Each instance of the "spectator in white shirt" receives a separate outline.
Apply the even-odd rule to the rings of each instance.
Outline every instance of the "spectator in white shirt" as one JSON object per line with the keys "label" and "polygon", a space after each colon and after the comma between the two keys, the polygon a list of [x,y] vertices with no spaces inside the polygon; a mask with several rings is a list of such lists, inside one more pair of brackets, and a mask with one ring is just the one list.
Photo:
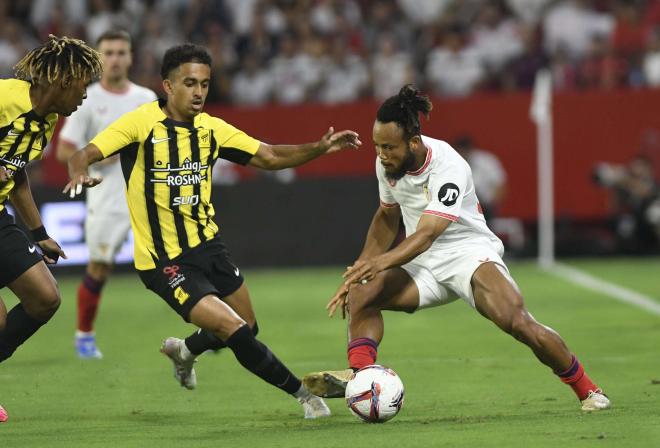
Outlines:
{"label": "spectator in white shirt", "polygon": [[388,33],[383,33],[378,41],[378,51],[374,56],[371,64],[373,89],[374,96],[379,99],[384,100],[400,91],[402,85],[414,83],[415,74],[410,55],[405,52],[400,50],[399,45],[394,36]]}
{"label": "spectator in white shirt", "polygon": [[325,103],[330,104],[355,101],[360,98],[367,87],[369,83],[369,76],[367,68],[361,57],[348,51],[346,44],[343,39],[337,38],[332,42],[331,57],[323,71],[323,79],[319,91],[319,100]]}
{"label": "spectator in white shirt", "polygon": [[258,58],[255,54],[249,53],[243,58],[242,69],[234,76],[231,89],[232,102],[235,104],[249,106],[258,106],[263,105],[270,101],[272,96],[273,88],[272,78],[268,72],[260,67]]}
{"label": "spectator in white shirt", "polygon": [[437,21],[447,9],[447,8],[452,2],[452,0],[396,0],[400,8],[405,14],[407,18],[417,26],[422,26],[431,24]]}
{"label": "spectator in white shirt", "polygon": [[311,58],[299,50],[299,45],[293,35],[286,34],[281,38],[280,45],[280,52],[271,62],[271,72],[274,82],[274,92],[276,101],[283,104],[298,104],[307,100],[310,87],[314,80],[310,78],[315,72]]}
{"label": "spectator in white shirt", "polygon": [[647,52],[644,57],[643,64],[643,68],[644,76],[648,85],[655,87],[660,86],[660,32],[656,31],[652,36],[649,43]]}
{"label": "spectator in white shirt", "polygon": [[479,52],[481,60],[488,70],[492,72],[497,72],[507,63],[522,53],[523,47],[519,27],[515,20],[507,16],[501,4],[495,3],[485,3],[479,12],[472,36],[472,47]]}
{"label": "spectator in white shirt", "polygon": [[581,59],[588,52],[594,37],[598,36],[608,38],[614,27],[614,18],[609,14],[597,12],[591,9],[588,0],[565,0],[550,9],[544,20],[544,28],[546,48],[550,54],[555,54],[559,49],[563,49],[572,60]]}
{"label": "spectator in white shirt", "polygon": [[432,50],[428,57],[426,69],[426,78],[433,92],[438,95],[457,97],[466,96],[472,93],[483,79],[485,73],[480,60],[479,54],[475,49],[464,46],[465,32],[458,26],[454,25],[446,32],[441,45]]}

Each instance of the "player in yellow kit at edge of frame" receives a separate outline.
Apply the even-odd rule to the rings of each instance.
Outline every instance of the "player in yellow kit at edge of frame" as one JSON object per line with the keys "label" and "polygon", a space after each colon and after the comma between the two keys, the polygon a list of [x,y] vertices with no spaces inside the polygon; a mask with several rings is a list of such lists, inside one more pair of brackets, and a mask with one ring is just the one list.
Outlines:
{"label": "player in yellow kit at edge of frame", "polygon": [[[101,74],[102,66],[99,55],[82,41],[65,37],[59,38],[51,34],[44,44],[30,51],[15,65],[16,79],[0,79],[0,288],[9,287],[20,302],[8,312],[0,298],[0,363],[4,361],[54,315],[60,304],[60,295],[56,282],[46,264],[52,264],[65,255],[57,243],[48,235],[32,196],[26,168],[30,161],[41,159],[45,148],[54,131],[59,115],[68,116],[78,108],[86,96],[86,87]],[[5,205],[8,198],[27,228],[31,230],[32,243],[16,225]],[[8,419],[7,411],[0,406],[0,423]]]}

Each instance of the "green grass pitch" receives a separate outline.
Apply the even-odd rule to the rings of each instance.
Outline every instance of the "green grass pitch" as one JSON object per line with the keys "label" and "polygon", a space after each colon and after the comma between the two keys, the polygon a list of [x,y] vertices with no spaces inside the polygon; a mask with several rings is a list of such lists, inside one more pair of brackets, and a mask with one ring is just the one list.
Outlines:
{"label": "green grass pitch", "polygon": [[[584,364],[591,377],[605,388],[614,405],[610,411],[583,415],[572,392],[535,359],[528,349],[504,334],[461,302],[411,315],[386,313],[386,335],[380,349],[379,361],[397,370],[406,386],[406,400],[400,415],[384,425],[365,425],[350,415],[342,400],[328,400],[334,416],[320,421],[304,421],[301,408],[293,399],[244,371],[229,351],[201,357],[197,365],[198,389],[189,392],[175,384],[169,361],[157,351],[164,336],[185,336],[192,330],[157,297],[145,289],[134,274],[113,277],[106,288],[96,329],[104,360],[81,361],[74,356],[73,344],[76,278],[59,277],[64,304],[52,321],[0,366],[0,401],[10,414],[10,421],[0,425],[0,447],[343,447],[386,446],[415,447],[660,447],[660,370],[660,317],[573,285],[541,271],[532,263],[511,263],[511,269],[535,318],[559,331]],[[259,337],[298,375],[312,370],[345,367],[346,323],[325,317],[324,304],[335,291],[341,271],[337,269],[251,271],[246,274],[261,331]],[[584,260],[572,265],[660,300],[660,259],[624,260],[614,261]],[[16,302],[6,288],[2,294],[9,308]]]}

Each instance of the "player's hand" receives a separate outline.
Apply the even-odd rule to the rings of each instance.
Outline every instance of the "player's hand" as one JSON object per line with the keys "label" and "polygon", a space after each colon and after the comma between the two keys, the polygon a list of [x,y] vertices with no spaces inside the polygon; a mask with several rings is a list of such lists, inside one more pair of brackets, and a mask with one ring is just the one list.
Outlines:
{"label": "player's hand", "polygon": [[11,179],[11,173],[4,166],[0,166],[0,184],[3,184],[7,182]]}
{"label": "player's hand", "polygon": [[335,132],[333,127],[330,127],[326,133],[319,142],[320,147],[323,148],[325,153],[328,154],[339,151],[345,148],[352,149],[358,149],[362,143],[359,139],[359,135],[355,132],[350,130],[346,130]]}
{"label": "player's hand", "polygon": [[91,188],[97,185],[102,182],[102,178],[97,178],[91,177],[86,173],[82,173],[73,177],[66,185],[63,190],[64,195],[68,193],[70,198],[74,198],[82,193],[83,187]]}
{"label": "player's hand", "polygon": [[343,275],[344,283],[347,287],[354,283],[359,283],[364,284],[374,279],[377,274],[385,269],[385,267],[380,257],[376,257],[369,259],[356,261],[352,266],[349,266]]}
{"label": "player's hand", "polygon": [[56,264],[60,257],[67,259],[66,255],[61,248],[58,243],[51,238],[36,242],[40,249],[41,254],[44,261],[48,264]]}
{"label": "player's hand", "polygon": [[345,319],[348,305],[348,298],[349,286],[342,284],[339,288],[335,294],[328,303],[326,307],[329,317],[333,317],[338,307],[341,307],[342,313],[342,319]]}

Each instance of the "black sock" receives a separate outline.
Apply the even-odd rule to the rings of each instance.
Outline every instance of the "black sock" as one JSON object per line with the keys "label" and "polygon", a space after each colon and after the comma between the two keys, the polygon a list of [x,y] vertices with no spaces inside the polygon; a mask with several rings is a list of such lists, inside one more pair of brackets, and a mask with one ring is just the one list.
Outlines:
{"label": "black sock", "polygon": [[[199,355],[207,350],[219,350],[226,347],[228,345],[211,332],[203,329],[198,330],[185,339],[185,343],[190,352],[196,356]],[[252,328],[252,332],[255,337],[258,333],[259,329],[256,321]]]}
{"label": "black sock", "polygon": [[226,342],[228,347],[233,351],[235,356],[240,363],[244,367],[267,382],[290,394],[297,392],[301,386],[300,380],[288,370],[286,366],[263,344],[256,339],[248,326],[244,325],[231,335]]}
{"label": "black sock", "polygon": [[184,340],[185,344],[192,354],[196,356],[199,355],[207,350],[218,350],[227,347],[225,343],[211,332],[203,329],[199,329]]}
{"label": "black sock", "polygon": [[10,310],[7,316],[5,329],[0,332],[0,362],[4,361],[12,355],[18,347],[22,344],[38,330],[45,322],[38,321],[28,315],[25,311],[20,303]]}

